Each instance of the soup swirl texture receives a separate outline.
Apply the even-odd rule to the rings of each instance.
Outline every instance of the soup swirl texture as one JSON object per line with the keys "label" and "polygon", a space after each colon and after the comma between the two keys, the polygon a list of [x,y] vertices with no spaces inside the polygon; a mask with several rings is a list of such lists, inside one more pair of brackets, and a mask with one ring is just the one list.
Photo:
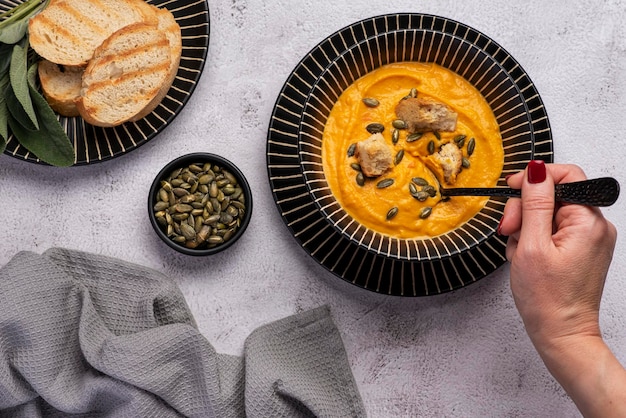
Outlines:
{"label": "soup swirl texture", "polygon": [[[496,185],[503,167],[504,153],[499,127],[491,108],[479,91],[461,76],[439,65],[430,63],[403,62],[383,66],[359,78],[343,92],[331,110],[322,137],[322,155],[324,175],[334,196],[345,211],[361,224],[382,234],[398,238],[416,239],[441,235],[459,227],[480,211],[489,198],[483,197],[455,197],[443,200],[438,191],[438,181],[448,187],[491,187]],[[458,114],[454,130],[412,133],[398,118],[396,108],[400,102],[415,97],[441,104]],[[382,124],[384,128],[382,136],[393,157],[393,161],[383,173],[374,177],[364,176],[359,164],[358,144],[371,138],[374,129],[380,130]],[[450,184],[445,184],[442,157],[452,149],[447,143],[459,148],[458,156],[462,156],[462,167]]]}

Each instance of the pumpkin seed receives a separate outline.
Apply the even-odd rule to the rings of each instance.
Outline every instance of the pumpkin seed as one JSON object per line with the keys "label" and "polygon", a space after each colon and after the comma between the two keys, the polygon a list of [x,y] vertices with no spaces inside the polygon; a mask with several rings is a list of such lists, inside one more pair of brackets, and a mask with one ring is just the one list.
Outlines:
{"label": "pumpkin seed", "polygon": [[196,235],[196,240],[197,240],[201,242],[207,241],[206,240],[211,231],[211,227],[207,225],[203,225],[200,230]]}
{"label": "pumpkin seed", "polygon": [[207,242],[210,244],[220,244],[224,242],[224,241],[223,237],[217,235],[213,235],[208,237]]}
{"label": "pumpkin seed", "polygon": [[412,98],[416,98],[418,94],[418,92],[416,88],[411,88],[409,95]]}
{"label": "pumpkin seed", "polygon": [[433,131],[433,133],[437,140],[441,140],[441,137],[439,132],[437,131]]}
{"label": "pumpkin seed", "polygon": [[471,164],[470,163],[469,159],[468,159],[465,157],[463,157],[462,160],[462,167],[465,168],[469,168]]}
{"label": "pumpkin seed", "polygon": [[387,212],[386,216],[386,220],[390,220],[396,216],[398,212],[398,207],[393,207]]}
{"label": "pumpkin seed", "polygon": [[209,187],[209,196],[214,198],[217,197],[218,193],[218,186],[216,181],[212,181]]}
{"label": "pumpkin seed", "polygon": [[208,174],[204,174],[198,178],[198,182],[203,185],[206,185],[210,183],[213,179],[213,177]]}
{"label": "pumpkin seed", "polygon": [[223,170],[225,171],[221,172],[223,173],[224,177],[228,180],[230,184],[235,184],[237,183],[237,179],[236,178],[233,174],[228,171]]}
{"label": "pumpkin seed", "polygon": [[419,201],[422,202],[426,201],[429,197],[429,194],[426,192],[422,190],[412,196],[415,198]]}
{"label": "pumpkin seed", "polygon": [[379,105],[379,101],[377,99],[369,97],[362,99],[363,103],[368,107],[373,108],[377,107]]}
{"label": "pumpkin seed", "polygon": [[399,138],[399,130],[395,128],[392,134],[392,143],[395,144],[398,142]]}
{"label": "pumpkin seed", "polygon": [[406,129],[406,123],[405,121],[400,119],[397,119],[392,122],[392,126],[397,129]]}
{"label": "pumpkin seed", "polygon": [[156,216],[156,220],[161,226],[166,227],[168,226],[167,223],[165,216],[158,216],[154,215]]}
{"label": "pumpkin seed", "polygon": [[413,142],[421,138],[424,135],[421,133],[412,133],[407,136],[406,141],[407,143]]}
{"label": "pumpkin seed", "polygon": [[362,172],[359,172],[356,176],[356,183],[360,186],[364,186],[365,182],[365,178]]}
{"label": "pumpkin seed", "polygon": [[348,148],[347,152],[347,156],[350,157],[354,156],[356,148],[356,143],[352,143]]}
{"label": "pumpkin seed", "polygon": [[189,217],[189,213],[176,213],[171,215],[173,220],[176,221],[184,221]]}
{"label": "pumpkin seed", "polygon": [[412,182],[410,182],[409,185],[409,190],[412,195],[416,195],[418,192],[417,186]]}
{"label": "pumpkin seed", "polygon": [[185,222],[180,225],[181,231],[183,235],[187,240],[191,240],[195,239],[196,235],[196,232],[194,228],[187,223]]}
{"label": "pumpkin seed", "polygon": [[394,164],[397,165],[401,162],[404,156],[404,149],[400,149],[397,153],[394,159]]}
{"label": "pumpkin seed", "polygon": [[219,189],[223,189],[225,186],[231,184],[230,179],[229,179],[225,177],[224,178],[220,178],[220,179],[216,181],[217,186]]}
{"label": "pumpkin seed", "polygon": [[432,207],[425,207],[421,210],[420,214],[420,218],[423,219],[425,219],[429,217],[431,215],[432,211]]}
{"label": "pumpkin seed", "polygon": [[236,218],[239,216],[239,210],[233,206],[231,205],[229,205],[226,209],[226,213],[230,215],[231,217]]}
{"label": "pumpkin seed", "polygon": [[235,190],[231,196],[231,200],[233,201],[243,198],[243,190],[240,188],[242,187],[235,187]]}
{"label": "pumpkin seed", "polygon": [[169,207],[169,203],[165,201],[158,201],[154,206],[154,210],[158,212],[158,211],[162,211],[168,208]]}
{"label": "pumpkin seed", "polygon": [[475,138],[472,137],[468,142],[467,147],[467,152],[468,156],[470,156],[474,153],[475,147]]}
{"label": "pumpkin seed", "polygon": [[181,168],[175,169],[170,175],[170,180],[178,178],[181,174],[183,170],[182,166]]}
{"label": "pumpkin seed", "polygon": [[181,235],[177,235],[172,238],[173,241],[182,244],[183,244],[188,240],[183,236]]}
{"label": "pumpkin seed", "polygon": [[427,146],[427,150],[429,155],[433,154],[435,151],[435,145],[433,140],[430,140]]}
{"label": "pumpkin seed", "polygon": [[181,187],[179,186],[185,182],[181,179],[179,178],[175,178],[171,180],[170,183],[173,187]]}
{"label": "pumpkin seed", "polygon": [[413,179],[412,177],[412,182],[419,186],[426,186],[429,184],[428,181],[421,177],[414,177]]}
{"label": "pumpkin seed", "polygon": [[222,190],[223,194],[227,196],[228,196],[232,195],[235,191],[236,190],[234,186],[231,184],[227,184]]}
{"label": "pumpkin seed", "polygon": [[168,192],[172,190],[173,189],[172,186],[169,182],[165,181],[161,181],[161,187],[164,191]]}
{"label": "pumpkin seed", "polygon": [[373,134],[377,133],[381,133],[383,132],[385,128],[383,127],[385,126],[380,123],[371,123],[366,126],[366,130],[370,133]]}
{"label": "pumpkin seed", "polygon": [[427,192],[430,197],[434,197],[435,196],[437,192],[435,188],[431,185],[427,185],[423,187],[422,191]]}
{"label": "pumpkin seed", "polygon": [[352,169],[359,172],[362,171],[360,164],[356,163],[351,163],[350,165]]}
{"label": "pumpkin seed", "polygon": [[223,236],[223,238],[224,242],[228,241],[234,235],[235,229],[233,228],[231,228],[227,230]]}
{"label": "pumpkin seed", "polygon": [[390,186],[394,183],[394,179],[390,178],[389,178],[381,180],[377,183],[376,187],[380,189],[389,187]]}
{"label": "pumpkin seed", "polygon": [[190,205],[182,203],[179,203],[175,205],[175,209],[174,210],[179,213],[187,213],[192,211],[193,209],[194,208]]}
{"label": "pumpkin seed", "polygon": [[196,164],[190,164],[188,168],[193,173],[199,173],[203,172],[203,168]]}
{"label": "pumpkin seed", "polygon": [[181,197],[188,194],[189,192],[185,189],[181,187],[177,187],[172,190],[173,194],[177,197]]}
{"label": "pumpkin seed", "polygon": [[181,197],[180,200],[181,203],[191,203],[195,201],[196,200],[196,196],[193,194],[189,194]]}

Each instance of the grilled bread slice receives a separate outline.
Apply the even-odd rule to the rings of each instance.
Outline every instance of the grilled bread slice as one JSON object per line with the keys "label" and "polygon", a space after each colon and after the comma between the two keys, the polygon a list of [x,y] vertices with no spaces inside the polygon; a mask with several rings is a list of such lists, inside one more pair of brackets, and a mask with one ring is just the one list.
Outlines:
{"label": "grilled bread slice", "polygon": [[172,13],[166,9],[160,9],[155,6],[150,6],[155,9],[154,12],[157,17],[158,23],[157,27],[161,33],[165,34],[168,40],[170,49],[170,67],[168,77],[161,87],[156,97],[137,115],[129,119],[131,121],[136,121],[144,117],[153,111],[161,102],[168,92],[176,76],[180,62],[182,51],[182,43],[181,30]]}
{"label": "grilled bread slice", "polygon": [[137,23],[122,28],[106,39],[102,45],[98,47],[84,72],[81,93],[76,102],[77,109],[84,120],[93,125],[107,127],[119,125],[135,117],[145,110],[159,94],[162,87],[170,77],[171,67],[171,53],[168,39],[158,28],[158,26],[145,23]]}
{"label": "grilled bread slice", "polygon": [[[82,86],[82,76],[85,68],[80,67],[59,65],[43,59],[39,65],[39,75],[44,95],[52,108],[58,113],[65,116],[80,116],[75,103],[79,96]],[[161,87],[158,95],[138,114],[129,121],[136,121],[144,117],[154,110],[166,95],[174,80],[178,69],[182,52],[182,42],[180,28],[171,12],[165,8],[161,9],[155,6],[145,4],[152,10],[144,10],[148,14],[152,14],[156,17],[158,29],[168,38],[170,49],[170,73],[168,78]],[[53,0],[58,2],[67,0]]]}
{"label": "grilled bread slice", "polygon": [[82,76],[85,68],[80,67],[67,67],[56,64],[46,60],[41,60],[38,65],[38,73],[43,94],[52,109],[61,115],[71,117],[80,115],[75,104],[75,100],[80,94],[82,83]]}
{"label": "grilled bread slice", "polygon": [[157,24],[157,18],[152,7],[142,0],[59,0],[53,2],[40,13],[29,21],[29,37],[30,45],[41,57],[58,64],[68,66],[86,66],[98,46],[113,33],[122,28],[133,23],[142,22]]}

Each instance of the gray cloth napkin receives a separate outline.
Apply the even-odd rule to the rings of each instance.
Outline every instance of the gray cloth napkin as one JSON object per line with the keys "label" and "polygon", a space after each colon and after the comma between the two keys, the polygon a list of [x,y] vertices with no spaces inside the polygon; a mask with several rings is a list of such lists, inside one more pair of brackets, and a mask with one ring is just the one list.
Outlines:
{"label": "gray cloth napkin", "polygon": [[350,369],[343,344],[326,306],[289,317],[256,329],[245,341],[243,357],[219,354],[198,331],[183,295],[172,280],[153,270],[112,258],[54,247],[41,255],[30,252],[20,252],[0,270],[0,417],[58,417],[72,415],[90,417],[363,417],[365,412]]}

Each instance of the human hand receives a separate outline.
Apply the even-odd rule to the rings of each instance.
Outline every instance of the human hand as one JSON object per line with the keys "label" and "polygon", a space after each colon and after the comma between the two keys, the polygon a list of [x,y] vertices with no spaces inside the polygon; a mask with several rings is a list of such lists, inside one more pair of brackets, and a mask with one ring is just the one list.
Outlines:
{"label": "human hand", "polygon": [[587,179],[584,173],[578,166],[553,164],[547,165],[540,161],[531,161],[525,171],[512,176],[507,180],[510,187],[522,189],[522,198],[508,200],[498,231],[500,234],[509,236],[506,252],[507,259],[511,262],[510,271],[511,288],[515,302],[531,339],[538,349],[564,338],[575,335],[600,335],[598,320],[600,304],[606,276],[611,261],[616,239],[616,228],[606,220],[598,208],[579,205],[556,205],[554,199],[554,184],[577,181]]}
{"label": "human hand", "polygon": [[508,181],[509,186],[522,189],[522,199],[511,199],[507,202],[498,232],[509,237],[506,251],[507,259],[511,262],[510,271],[511,290],[528,334],[548,369],[570,396],[585,417],[626,417],[626,371],[603,340],[599,328],[599,309],[605,281],[615,245],[617,233],[615,227],[606,220],[598,208],[571,204],[556,205],[554,199],[554,184],[584,180],[586,176],[579,167],[571,165],[546,165],[540,161],[531,161],[525,171],[510,177]]}

